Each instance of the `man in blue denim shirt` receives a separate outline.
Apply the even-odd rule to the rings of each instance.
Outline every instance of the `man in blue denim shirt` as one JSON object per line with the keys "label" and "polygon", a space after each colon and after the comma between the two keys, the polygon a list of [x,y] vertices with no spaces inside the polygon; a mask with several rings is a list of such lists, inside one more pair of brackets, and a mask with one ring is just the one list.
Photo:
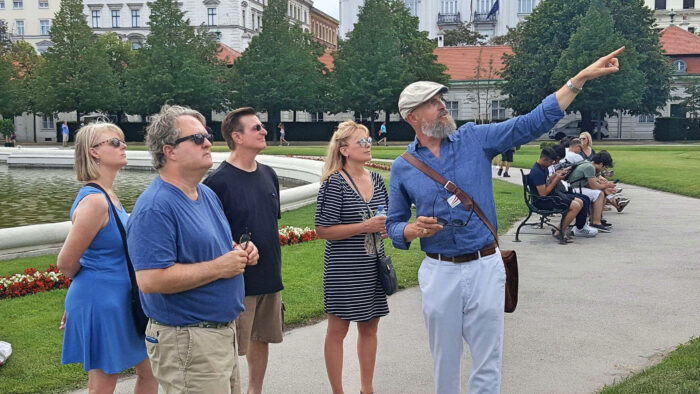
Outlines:
{"label": "man in blue denim shirt", "polygon": [[[438,394],[461,393],[460,362],[464,339],[470,347],[472,366],[468,386],[469,393],[498,393],[500,389],[501,361],[503,337],[505,271],[492,234],[483,222],[442,186],[400,157],[392,165],[390,183],[390,201],[386,227],[394,246],[406,250],[414,239],[421,238],[421,248],[426,254],[418,274],[422,296],[424,317],[434,364],[435,389]],[[620,70],[617,55],[625,48],[620,48],[585,68],[530,113],[504,122],[485,125],[466,124],[458,129],[446,109],[442,95],[448,90],[445,86],[432,82],[420,81],[407,86],[399,98],[399,112],[416,132],[416,139],[406,150],[473,197],[493,225],[497,224],[491,177],[491,161],[498,153],[533,140],[550,129],[561,118],[585,82]],[[417,219],[409,224],[411,204],[415,204]]]}

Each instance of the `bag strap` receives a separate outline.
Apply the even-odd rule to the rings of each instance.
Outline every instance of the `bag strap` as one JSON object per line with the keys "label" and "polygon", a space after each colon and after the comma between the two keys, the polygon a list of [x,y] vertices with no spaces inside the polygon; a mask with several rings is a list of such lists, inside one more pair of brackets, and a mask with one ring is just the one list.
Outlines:
{"label": "bag strap", "polygon": [[[342,171],[347,176],[351,183],[355,191],[365,205],[368,211],[368,214],[370,218],[372,217],[372,213],[371,209],[368,204],[364,199],[361,194],[358,188],[353,179],[347,171],[343,168]],[[379,252],[374,238],[374,234],[372,233],[370,237],[372,240],[375,251],[375,253],[378,260],[379,258]]]}
{"label": "bag strap", "polygon": [[126,236],[126,232],[120,219],[117,212],[115,207],[106,191],[99,185],[91,182],[86,185],[97,189],[101,191],[106,197],[112,211],[119,231],[122,239],[123,247],[125,253],[131,286],[132,297],[139,297],[138,292],[138,288],[135,276],[135,272],[129,255],[127,241]]}
{"label": "bag strap", "polygon": [[464,205],[466,210],[473,210],[481,220],[488,228],[494,237],[494,239],[498,245],[498,236],[494,227],[475,201],[468,194],[463,191],[454,183],[446,179],[445,178],[414,155],[407,152],[405,152],[400,156],[405,159],[408,163],[412,165],[432,179],[441,185],[447,190],[456,196]]}

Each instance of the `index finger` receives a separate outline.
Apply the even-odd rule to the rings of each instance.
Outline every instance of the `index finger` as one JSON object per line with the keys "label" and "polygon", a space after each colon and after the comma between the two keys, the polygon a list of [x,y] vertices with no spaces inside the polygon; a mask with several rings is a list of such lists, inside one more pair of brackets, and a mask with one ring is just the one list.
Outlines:
{"label": "index finger", "polygon": [[417,217],[416,221],[426,224],[432,224],[437,223],[437,219],[433,217],[430,217],[420,216],[418,217]]}
{"label": "index finger", "polygon": [[605,60],[609,60],[613,58],[625,50],[625,46],[622,47],[616,50],[605,56]]}

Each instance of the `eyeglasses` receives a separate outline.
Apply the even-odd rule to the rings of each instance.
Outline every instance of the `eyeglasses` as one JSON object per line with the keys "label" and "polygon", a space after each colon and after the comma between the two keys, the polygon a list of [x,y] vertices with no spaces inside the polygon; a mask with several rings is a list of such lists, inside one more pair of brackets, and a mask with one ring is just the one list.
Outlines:
{"label": "eyeglasses", "polygon": [[197,145],[201,145],[204,143],[205,137],[211,144],[213,141],[213,135],[211,134],[203,134],[197,133],[188,136],[176,139],[174,143],[172,144],[173,148],[182,142],[189,140],[191,140]]}
{"label": "eyeglasses", "polygon": [[107,143],[116,148],[119,148],[122,143],[126,146],[126,142],[115,137],[115,138],[108,139],[96,144],[91,147],[95,148],[104,144]]}
{"label": "eyeglasses", "polygon": [[246,228],[245,232],[240,236],[238,244],[241,245],[244,250],[247,249],[248,244],[251,240],[251,238],[252,234],[246,230],[248,229]]}
{"label": "eyeglasses", "polygon": [[257,125],[253,126],[253,129],[258,132],[262,130],[263,128],[264,127],[260,124],[255,124]]}
{"label": "eyeglasses", "polygon": [[363,148],[364,148],[371,145],[373,141],[374,140],[370,137],[364,138],[364,137],[357,141],[357,143]]}
{"label": "eyeglasses", "polygon": [[[451,221],[447,220],[443,218],[437,218],[437,223],[445,227],[462,227],[467,226],[471,219],[473,214],[473,210],[469,210],[469,215],[466,222],[460,219],[455,219]],[[433,212],[432,217],[436,217],[435,214],[435,208],[438,198],[443,201],[447,204],[447,199],[437,194],[434,199],[433,206]],[[450,210],[454,208],[449,207]]]}

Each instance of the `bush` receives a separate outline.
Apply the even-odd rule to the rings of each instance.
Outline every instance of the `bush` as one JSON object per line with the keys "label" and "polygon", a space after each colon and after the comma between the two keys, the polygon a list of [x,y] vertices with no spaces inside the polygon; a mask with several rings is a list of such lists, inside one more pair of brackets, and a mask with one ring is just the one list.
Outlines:
{"label": "bush", "polygon": [[672,141],[695,140],[700,139],[700,120],[696,119],[669,117],[656,118],[653,135],[656,141]]}
{"label": "bush", "polygon": [[547,148],[552,147],[559,144],[558,142],[552,141],[544,141],[546,142],[542,142],[539,146],[541,151]]}
{"label": "bush", "polygon": [[15,129],[13,119],[0,119],[0,135],[11,135],[14,130]]}

